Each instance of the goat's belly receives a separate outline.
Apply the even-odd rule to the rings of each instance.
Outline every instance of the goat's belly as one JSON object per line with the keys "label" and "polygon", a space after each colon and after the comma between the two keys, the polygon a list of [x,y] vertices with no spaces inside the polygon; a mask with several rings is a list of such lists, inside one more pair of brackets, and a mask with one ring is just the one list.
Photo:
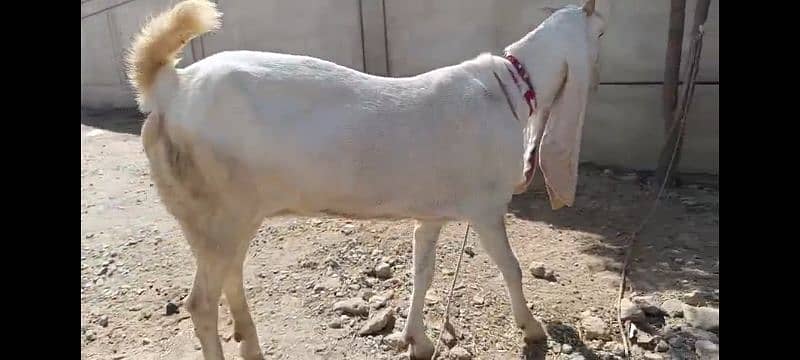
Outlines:
{"label": "goat's belly", "polygon": [[378,179],[364,181],[352,186],[344,185],[344,179],[329,177],[320,181],[313,181],[306,176],[305,180],[284,184],[278,192],[274,186],[265,202],[277,208],[277,212],[311,216],[323,214],[353,218],[373,218],[396,219],[406,218],[447,220],[459,218],[459,201],[464,199],[444,192],[432,193],[436,186],[431,186],[429,190],[420,190],[408,182],[389,184]]}

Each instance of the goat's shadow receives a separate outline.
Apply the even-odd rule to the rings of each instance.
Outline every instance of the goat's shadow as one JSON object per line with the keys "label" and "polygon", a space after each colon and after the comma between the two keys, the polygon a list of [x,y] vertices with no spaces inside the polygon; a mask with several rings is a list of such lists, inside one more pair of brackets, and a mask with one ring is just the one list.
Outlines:
{"label": "goat's shadow", "polygon": [[[601,359],[598,355],[584,344],[575,328],[569,325],[563,324],[559,322],[549,322],[546,326],[549,337],[548,340],[553,341],[559,344],[569,344],[572,348],[571,354],[581,354],[586,360]],[[520,358],[527,360],[544,360],[549,349],[547,342],[539,342],[531,344],[525,344],[522,349]],[[555,352],[559,354],[564,353],[560,351]]]}
{"label": "goat's shadow", "polygon": [[[634,264],[630,268],[629,280],[635,289],[647,292],[669,290],[689,291],[696,289],[712,290],[719,288],[719,226],[718,189],[708,185],[694,185],[669,190],[636,240]],[[653,185],[648,173],[628,174],[616,177],[591,164],[582,164],[574,207],[552,210],[540,175],[530,190],[513,198],[509,207],[510,213],[520,220],[544,222],[557,231],[569,230],[600,235],[577,239],[575,245],[585,254],[606,258],[612,266],[606,270],[618,271],[625,257],[625,248],[629,242],[630,236],[650,211],[658,189]]]}

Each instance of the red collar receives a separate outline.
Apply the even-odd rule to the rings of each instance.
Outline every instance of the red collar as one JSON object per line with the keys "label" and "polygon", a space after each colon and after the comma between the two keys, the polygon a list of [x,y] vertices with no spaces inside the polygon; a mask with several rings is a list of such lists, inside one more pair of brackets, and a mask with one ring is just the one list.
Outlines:
{"label": "red collar", "polygon": [[[528,90],[524,92],[524,97],[530,109],[529,116],[532,115],[536,105],[536,95],[533,87],[530,81],[529,75],[520,61],[515,57],[509,53],[505,53],[504,57],[511,62],[515,69],[518,75],[523,79],[525,83],[528,87]],[[516,77],[514,73],[509,69],[509,71],[514,81],[518,88],[520,86]]]}

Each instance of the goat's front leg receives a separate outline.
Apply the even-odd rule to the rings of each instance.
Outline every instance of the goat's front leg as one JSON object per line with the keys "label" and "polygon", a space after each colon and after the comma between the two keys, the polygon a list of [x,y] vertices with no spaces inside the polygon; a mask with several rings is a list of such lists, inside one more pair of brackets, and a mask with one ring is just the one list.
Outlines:
{"label": "goat's front leg", "polygon": [[511,248],[508,241],[505,226],[502,215],[476,221],[474,225],[482,246],[502,273],[506,284],[516,325],[524,331],[526,343],[537,343],[546,339],[546,334],[541,325],[532,315],[527,306],[522,287],[522,273],[518,261]]}
{"label": "goat's front leg", "polygon": [[424,302],[426,293],[432,282],[435,262],[435,247],[443,222],[417,221],[414,232],[413,255],[414,274],[412,299],[406,325],[403,333],[405,341],[410,345],[408,351],[410,359],[430,359],[434,350],[433,344],[425,333],[425,327],[423,317]]}

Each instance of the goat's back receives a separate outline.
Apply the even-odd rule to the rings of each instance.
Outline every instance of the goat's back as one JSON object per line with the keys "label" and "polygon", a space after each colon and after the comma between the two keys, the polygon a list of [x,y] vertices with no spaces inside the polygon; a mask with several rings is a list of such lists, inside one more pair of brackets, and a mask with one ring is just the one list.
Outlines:
{"label": "goat's back", "polygon": [[302,213],[323,212],[362,216],[458,218],[476,204],[508,197],[521,171],[522,143],[520,127],[513,118],[498,116],[497,105],[505,105],[505,100],[496,98],[477,69],[481,65],[468,62],[408,78],[388,78],[369,75],[322,60],[309,57],[261,52],[237,51],[219,53],[179,71],[179,90],[166,110],[170,125],[183,141],[210,147],[222,158],[234,160],[242,168],[231,173],[254,178],[254,196],[260,197],[271,209]]}

